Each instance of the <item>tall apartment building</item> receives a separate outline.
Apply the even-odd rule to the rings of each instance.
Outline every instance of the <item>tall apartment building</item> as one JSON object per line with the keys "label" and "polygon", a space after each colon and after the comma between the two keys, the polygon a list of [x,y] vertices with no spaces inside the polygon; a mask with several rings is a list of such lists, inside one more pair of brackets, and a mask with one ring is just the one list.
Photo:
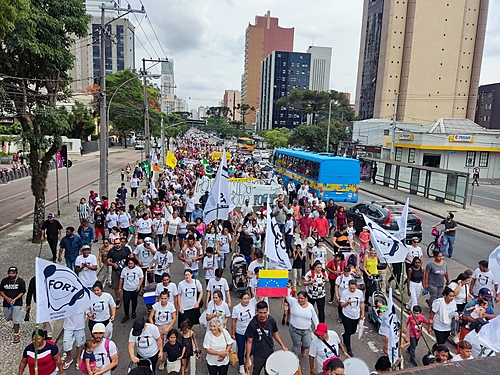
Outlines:
{"label": "tall apartment building", "polygon": [[309,89],[316,91],[329,91],[329,86],[331,65],[332,47],[327,47],[309,46],[306,52],[311,54],[311,65],[310,70]]}
{"label": "tall apartment building", "polygon": [[291,107],[282,107],[275,104],[277,100],[290,94],[293,89],[303,90],[308,89],[310,84],[311,54],[307,53],[290,52],[282,51],[274,51],[261,64],[261,72],[259,114],[259,121],[257,125],[257,130],[268,130],[280,127],[294,128],[306,121],[307,115],[296,111]]}
{"label": "tall apartment building", "polygon": [[492,84],[483,85],[479,87],[478,98],[475,122],[485,128],[494,129],[500,129],[500,83],[494,83]]}
{"label": "tall apartment building", "polygon": [[241,95],[240,91],[236,90],[225,90],[224,96],[222,101],[222,105],[223,107],[227,107],[230,109],[230,113],[228,114],[228,118],[235,121],[240,121],[241,117],[241,113],[236,110],[236,106],[241,103]]}
{"label": "tall apartment building", "polygon": [[[252,107],[258,108],[259,104],[261,62],[274,51],[285,51],[289,52],[293,51],[294,32],[294,28],[283,28],[278,25],[278,18],[270,17],[270,11],[268,11],[265,16],[255,16],[255,25],[249,24],[246,30],[245,39],[245,47],[244,70],[241,81],[241,96],[242,102],[248,104]],[[247,126],[255,122],[256,117],[254,112],[250,112],[245,119]]]}
{"label": "tall apartment building", "polygon": [[355,107],[360,120],[372,118],[393,118],[395,99],[398,93],[398,102],[396,112],[397,120],[408,123],[425,123],[440,118],[466,118],[474,120],[483,51],[489,0],[365,0],[364,4]]}
{"label": "tall apartment building", "polygon": [[165,97],[168,96],[174,96],[175,92],[174,91],[175,87],[174,70],[174,62],[172,58],[167,61],[161,63],[161,95]]}
{"label": "tall apartment building", "polygon": [[[75,57],[75,65],[69,73],[73,80],[71,84],[71,89],[75,92],[79,92],[84,91],[87,87],[99,82],[101,74],[100,63],[100,17],[94,16],[88,26],[89,34],[87,37],[77,39],[71,50]],[[105,47],[105,73],[108,74],[128,69],[135,70],[135,28],[131,22],[123,18],[114,21],[110,18],[106,18],[105,22],[111,22],[106,26]]]}

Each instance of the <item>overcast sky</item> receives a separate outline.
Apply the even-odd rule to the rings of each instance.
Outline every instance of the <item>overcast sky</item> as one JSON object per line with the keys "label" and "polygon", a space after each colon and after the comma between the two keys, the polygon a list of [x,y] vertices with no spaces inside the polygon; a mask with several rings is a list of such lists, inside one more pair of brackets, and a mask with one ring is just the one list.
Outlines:
{"label": "overcast sky", "polygon": [[[351,92],[354,96],[356,81],[363,0],[156,0],[142,0],[160,43],[168,58],[174,59],[175,68],[176,94],[188,101],[190,109],[200,106],[216,105],[222,98],[225,89],[240,89],[241,75],[243,71],[245,30],[249,23],[253,23],[257,14],[263,16],[269,9],[272,17],[278,17],[281,27],[295,27],[294,51],[305,52],[309,45],[333,47],[330,86],[334,90]],[[481,84],[500,81],[500,23],[494,21],[500,18],[500,1],[491,0],[481,79]],[[133,15],[130,19],[136,26],[136,68],[142,67],[142,57],[165,57],[148,21],[141,15],[137,15],[140,25]],[[134,8],[140,8],[140,0],[128,0]],[[127,5],[127,0],[122,0],[122,6]]]}

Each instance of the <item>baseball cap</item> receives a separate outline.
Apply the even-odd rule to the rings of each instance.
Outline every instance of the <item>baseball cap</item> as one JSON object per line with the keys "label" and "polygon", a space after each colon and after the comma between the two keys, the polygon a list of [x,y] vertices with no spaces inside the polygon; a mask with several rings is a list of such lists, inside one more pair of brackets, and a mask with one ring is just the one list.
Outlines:
{"label": "baseball cap", "polygon": [[152,241],[150,237],[146,237],[144,240],[145,243],[151,243]]}
{"label": "baseball cap", "polygon": [[490,289],[486,288],[481,288],[478,293],[479,294],[480,294],[487,298],[492,298],[492,293]]}
{"label": "baseball cap", "polygon": [[18,273],[18,268],[14,266],[10,266],[12,267],[9,267],[8,272],[13,272]]}
{"label": "baseball cap", "polygon": [[84,219],[83,222],[84,223],[89,223],[89,220],[88,219]]}
{"label": "baseball cap", "polygon": [[319,336],[323,335],[328,331],[328,327],[327,324],[323,323],[319,323],[316,328],[315,334]]}
{"label": "baseball cap", "polygon": [[49,219],[50,219],[54,218],[54,214],[53,213],[49,213],[47,217]]}
{"label": "baseball cap", "polygon": [[312,231],[313,232],[318,232],[318,229],[317,228],[313,228]]}
{"label": "baseball cap", "polygon": [[86,249],[90,250],[91,249],[89,245],[84,245],[84,247],[83,245],[81,249],[82,251]]}
{"label": "baseball cap", "polygon": [[263,252],[261,251],[257,251],[255,254],[256,258],[263,258],[264,256]]}
{"label": "baseball cap", "polygon": [[350,272],[351,270],[351,268],[347,266],[344,267],[344,272]]}
{"label": "baseball cap", "polygon": [[133,322],[132,335],[135,336],[139,336],[143,330],[145,323],[144,319],[142,318],[140,318]]}
{"label": "baseball cap", "polygon": [[104,324],[102,323],[98,323],[93,326],[92,333],[106,333],[106,329]]}
{"label": "baseball cap", "polygon": [[310,212],[311,211],[307,210],[303,213],[306,215],[310,214]]}

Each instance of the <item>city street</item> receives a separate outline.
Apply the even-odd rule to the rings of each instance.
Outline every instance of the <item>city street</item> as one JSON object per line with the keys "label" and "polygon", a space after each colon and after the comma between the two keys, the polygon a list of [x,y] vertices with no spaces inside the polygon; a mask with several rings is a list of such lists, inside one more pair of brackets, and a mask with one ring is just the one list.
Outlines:
{"label": "city street", "polygon": [[472,196],[472,205],[479,205],[496,209],[500,209],[500,185],[493,185],[488,182],[483,183],[479,181],[480,186],[469,187],[467,203],[469,205],[471,201],[471,194]]}
{"label": "city street", "polygon": [[[22,179],[15,180],[4,185],[0,185],[0,203],[2,206],[2,215],[0,218],[0,230],[19,220],[32,212],[34,204],[34,198],[30,189],[31,177],[26,177]],[[92,182],[98,180],[99,176],[99,153],[98,152],[80,156],[70,155],[70,159],[74,160],[71,168],[69,168],[70,192],[76,191]],[[132,148],[120,148],[122,147],[110,148],[108,172],[111,173],[118,168],[123,168],[127,163],[136,158],[139,159],[140,153]],[[50,170],[47,181],[46,204],[56,200],[56,174],[55,170]],[[66,167],[59,169],[59,193],[62,200],[67,194]],[[87,194],[84,198],[89,198]]]}

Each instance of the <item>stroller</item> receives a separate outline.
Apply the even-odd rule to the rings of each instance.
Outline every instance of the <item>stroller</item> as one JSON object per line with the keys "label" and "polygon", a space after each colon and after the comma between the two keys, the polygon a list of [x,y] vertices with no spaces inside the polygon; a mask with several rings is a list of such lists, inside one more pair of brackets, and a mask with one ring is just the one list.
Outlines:
{"label": "stroller", "polygon": [[241,292],[248,290],[247,269],[247,263],[245,257],[241,255],[233,255],[231,263],[231,269],[230,267],[232,278],[232,282],[229,289]]}
{"label": "stroller", "polygon": [[[378,331],[382,322],[382,317],[383,313],[387,307],[388,300],[387,296],[380,290],[381,275],[373,275],[372,283],[375,289],[372,294],[369,298],[370,307],[368,313],[368,320],[373,323]],[[382,308],[376,307],[381,304]]]}
{"label": "stroller", "polygon": [[152,282],[147,285],[141,290],[140,294],[143,298],[143,300],[147,310],[148,315],[151,311],[152,307],[155,302],[156,298],[156,294],[155,294],[157,283]]}

